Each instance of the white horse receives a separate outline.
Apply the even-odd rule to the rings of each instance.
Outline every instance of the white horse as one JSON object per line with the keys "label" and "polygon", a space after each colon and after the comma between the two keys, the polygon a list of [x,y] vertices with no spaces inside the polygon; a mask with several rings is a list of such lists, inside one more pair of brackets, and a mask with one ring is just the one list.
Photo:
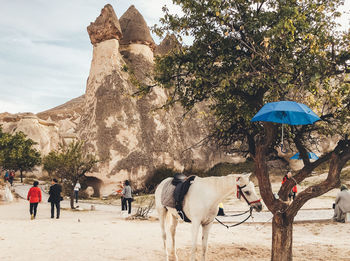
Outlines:
{"label": "white horse", "polygon": [[[247,202],[250,206],[258,211],[262,211],[262,205],[255,191],[254,184],[249,179],[250,174],[246,175],[234,175],[232,174],[227,176],[202,178],[196,177],[189,189],[183,201],[183,210],[192,223],[192,240],[191,261],[195,260],[196,247],[199,229],[202,225],[202,260],[205,261],[206,257],[207,245],[209,231],[218,212],[218,205],[228,196],[232,194],[236,195],[241,195]],[[170,254],[173,260],[177,260],[175,244],[175,234],[179,216],[174,208],[163,206],[161,202],[161,195],[164,184],[172,178],[167,178],[159,184],[155,192],[155,201],[161,227],[164,248],[166,260],[168,260],[168,253],[166,241],[166,231],[165,226],[167,222],[170,222],[171,243]]]}

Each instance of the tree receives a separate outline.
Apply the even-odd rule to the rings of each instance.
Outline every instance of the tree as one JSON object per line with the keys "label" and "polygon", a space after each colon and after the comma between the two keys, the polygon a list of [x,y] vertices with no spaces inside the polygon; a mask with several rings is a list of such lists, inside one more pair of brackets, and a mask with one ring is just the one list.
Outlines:
{"label": "tree", "polygon": [[1,126],[0,127],[0,165],[3,169],[4,165],[5,157],[5,153],[8,149],[9,145],[8,145],[10,141],[11,135],[8,133],[3,132]]}
{"label": "tree", "polygon": [[[205,102],[215,120],[210,138],[229,151],[239,151],[247,154],[254,160],[255,166],[254,172],[258,180],[260,193],[267,207],[273,213],[273,222],[271,259],[280,261],[292,260],[292,244],[293,220],[298,211],[307,201],[339,186],[341,170],[350,158],[350,145],[346,121],[350,114],[350,82],[349,77],[350,67],[350,32],[338,32],[334,19],[340,15],[337,9],[343,0],[239,0],[235,1],[221,0],[206,1],[200,0],[172,0],[182,8],[183,14],[171,14],[164,6],[164,16],[161,20],[162,25],[154,27],[155,32],[161,34],[165,32],[174,34],[180,42],[184,35],[190,35],[193,40],[191,44],[156,59],[155,76],[156,83],[169,91],[169,98],[164,106],[166,107],[178,102],[188,111],[193,109],[198,103]],[[280,138],[279,125],[271,123],[251,123],[250,120],[265,103],[280,100],[292,100],[305,103],[315,110],[321,117],[322,121],[313,125],[289,126],[286,139],[289,145],[289,149],[298,150],[303,160],[304,166],[292,179],[282,185],[278,193],[279,200],[273,194],[266,162],[271,155],[276,153],[276,147]],[[288,193],[294,185],[309,177],[315,168],[325,162],[329,163],[328,177],[323,181],[313,185],[300,192],[292,203],[287,202]],[[316,161],[311,163],[307,156],[307,151],[326,135],[338,135],[340,141],[333,150],[323,155]],[[140,92],[148,93],[153,86],[140,85]],[[236,147],[238,140],[242,146]]]}
{"label": "tree", "polygon": [[38,144],[28,137],[21,131],[14,133],[16,134],[3,133],[0,128],[0,160],[2,167],[8,169],[12,169],[16,171],[20,171],[21,182],[23,182],[23,172],[30,171],[36,166],[41,164],[41,155],[33,146]]}
{"label": "tree", "polygon": [[84,143],[81,141],[74,141],[67,145],[62,145],[61,143],[59,150],[55,151],[51,151],[48,155],[43,158],[43,166],[44,170],[48,171],[49,175],[53,175],[59,177],[63,181],[64,189],[65,194],[70,196],[70,204],[72,209],[74,209],[74,193],[73,188],[77,181],[85,176],[85,174],[91,171],[98,161],[98,159],[92,154],[84,152],[83,147]]}

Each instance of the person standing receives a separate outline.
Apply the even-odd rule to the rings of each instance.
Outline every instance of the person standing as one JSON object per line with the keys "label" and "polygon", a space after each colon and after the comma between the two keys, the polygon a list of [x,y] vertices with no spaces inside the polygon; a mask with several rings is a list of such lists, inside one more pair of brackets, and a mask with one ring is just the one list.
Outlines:
{"label": "person standing", "polygon": [[116,194],[121,196],[121,210],[122,212],[127,210],[126,200],[124,203],[124,200],[122,192],[124,188],[123,182],[120,182],[119,186],[118,184],[118,189],[116,190]]}
{"label": "person standing", "polygon": [[[289,200],[291,200],[293,198],[294,201],[297,191],[297,186],[295,185],[292,189],[288,195]],[[283,184],[288,180],[292,178],[292,173],[289,171],[284,177],[282,181],[282,185]]]}
{"label": "person standing", "polygon": [[7,169],[4,176],[4,180],[6,184],[6,181],[9,181],[9,173]]}
{"label": "person standing", "polygon": [[9,176],[9,181],[12,187],[14,179],[15,175],[15,172],[12,170],[11,169]]}
{"label": "person standing", "polygon": [[350,213],[350,193],[347,187],[344,183],[341,187],[340,192],[338,193],[335,201],[334,212],[333,220],[339,222],[344,223],[345,221],[345,215],[346,213]]}
{"label": "person standing", "polygon": [[122,191],[123,198],[123,202],[122,207],[124,204],[125,208],[127,203],[128,203],[128,214],[131,214],[131,202],[133,201],[132,194],[132,190],[130,184],[130,183],[127,179],[124,184],[125,185]]}
{"label": "person standing", "polygon": [[225,216],[224,209],[222,201],[220,204],[219,202],[219,208],[217,216]]}
{"label": "person standing", "polygon": [[75,185],[74,190],[75,200],[76,198],[76,203],[78,203],[79,190],[81,189],[81,186],[78,180],[76,184]]}
{"label": "person standing", "polygon": [[61,195],[62,189],[61,185],[59,185],[57,179],[53,179],[52,181],[52,185],[50,187],[49,192],[49,196],[50,194],[48,201],[49,202],[51,203],[51,218],[54,218],[54,207],[56,207],[56,218],[59,219],[60,215],[60,202],[62,199]]}
{"label": "person standing", "polygon": [[27,200],[29,200],[30,204],[30,213],[32,221],[34,219],[35,219],[37,213],[37,209],[38,203],[40,203],[42,199],[42,195],[41,190],[38,186],[39,182],[38,181],[34,181],[33,183],[33,187],[29,189],[27,196]]}

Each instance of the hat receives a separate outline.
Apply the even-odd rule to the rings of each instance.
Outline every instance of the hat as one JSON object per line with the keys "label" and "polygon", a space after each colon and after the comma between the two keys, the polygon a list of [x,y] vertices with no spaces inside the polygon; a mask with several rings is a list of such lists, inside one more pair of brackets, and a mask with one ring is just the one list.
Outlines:
{"label": "hat", "polygon": [[348,190],[347,186],[344,184],[342,184],[340,189],[341,191],[346,190]]}

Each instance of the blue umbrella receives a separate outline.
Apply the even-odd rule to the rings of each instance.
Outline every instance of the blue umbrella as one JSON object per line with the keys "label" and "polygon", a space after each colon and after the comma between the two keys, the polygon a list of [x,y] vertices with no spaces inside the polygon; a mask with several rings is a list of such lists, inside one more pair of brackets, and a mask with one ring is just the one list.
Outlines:
{"label": "blue umbrella", "polygon": [[[308,156],[310,160],[311,159],[317,160],[319,158],[316,154],[312,152],[308,152]],[[301,160],[299,151],[298,153],[297,153],[290,158],[291,159]]]}
{"label": "blue umbrella", "polygon": [[308,106],[304,104],[291,101],[281,101],[277,102],[273,102],[265,104],[252,119],[251,122],[260,121],[271,122],[282,123],[281,151],[283,152],[283,124],[296,125],[303,125],[312,124],[320,119]]}
{"label": "blue umbrella", "polygon": [[309,107],[304,104],[291,101],[280,101],[278,102],[273,102],[265,104],[259,111],[251,120],[253,122],[258,121],[262,121],[273,122],[292,125],[301,125],[312,124],[316,121],[321,120]]}

